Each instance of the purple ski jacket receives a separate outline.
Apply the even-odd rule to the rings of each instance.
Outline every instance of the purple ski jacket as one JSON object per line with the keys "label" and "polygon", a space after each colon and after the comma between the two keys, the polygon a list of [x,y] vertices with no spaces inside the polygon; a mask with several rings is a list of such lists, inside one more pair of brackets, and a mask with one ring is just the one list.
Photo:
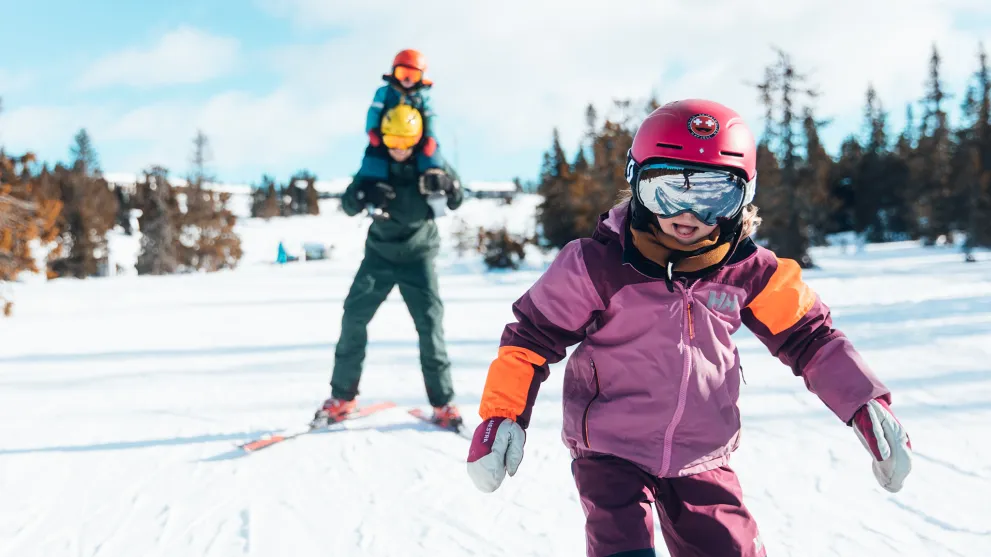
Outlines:
{"label": "purple ski jacket", "polygon": [[550,267],[512,307],[517,321],[506,326],[498,356],[490,367],[479,411],[483,419],[499,416],[513,419],[526,428],[540,383],[549,375],[547,365],[564,359],[568,347],[578,344],[566,363],[563,390],[563,440],[574,458],[603,453],[629,460],[657,477],[673,477],[695,474],[724,465],[738,445],[741,425],[738,405],[741,370],[739,354],[730,336],[745,324],[777,358],[792,369],[841,421],[849,423],[856,410],[873,398],[889,394],[841,332],[832,328],[829,309],[801,279],[800,267],[745,238],[724,267],[702,278],[675,280],[672,293],[661,276],[653,277],[631,262],[627,204],[603,214],[592,237],[567,243]]}

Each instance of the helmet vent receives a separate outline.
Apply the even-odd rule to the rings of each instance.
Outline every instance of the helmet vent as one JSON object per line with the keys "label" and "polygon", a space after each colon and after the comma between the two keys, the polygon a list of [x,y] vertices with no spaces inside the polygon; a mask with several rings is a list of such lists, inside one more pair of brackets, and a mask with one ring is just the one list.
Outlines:
{"label": "helmet vent", "polygon": [[742,153],[727,151],[720,151],[721,156],[722,155],[736,157],[740,158],[744,158],[744,156]]}
{"label": "helmet vent", "polygon": [[680,145],[676,145],[672,144],[662,143],[658,142],[660,143],[655,144],[659,147],[667,148],[672,149],[681,150],[684,148]]}

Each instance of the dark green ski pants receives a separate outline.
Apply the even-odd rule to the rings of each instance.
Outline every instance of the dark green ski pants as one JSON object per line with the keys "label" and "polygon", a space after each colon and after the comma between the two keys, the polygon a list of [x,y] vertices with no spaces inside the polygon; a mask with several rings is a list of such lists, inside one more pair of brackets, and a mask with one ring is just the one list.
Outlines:
{"label": "dark green ski pants", "polygon": [[433,406],[443,406],[453,399],[453,388],[443,331],[443,306],[438,291],[438,282],[433,258],[401,263],[391,262],[372,252],[366,252],[344,303],[341,333],[335,352],[335,361],[331,383],[333,397],[350,400],[357,395],[367,344],[367,325],[396,284],[411,314],[419,339],[420,363],[429,402]]}

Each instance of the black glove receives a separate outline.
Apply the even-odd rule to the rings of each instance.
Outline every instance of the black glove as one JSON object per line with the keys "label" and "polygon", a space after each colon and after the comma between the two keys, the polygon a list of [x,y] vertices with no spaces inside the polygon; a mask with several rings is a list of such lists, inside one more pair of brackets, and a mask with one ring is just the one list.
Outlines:
{"label": "black glove", "polygon": [[430,170],[423,174],[420,179],[420,192],[424,195],[429,195],[433,193],[442,193],[450,196],[459,186],[459,182],[448,174],[441,171]]}
{"label": "black glove", "polygon": [[370,204],[376,208],[384,209],[393,198],[397,197],[394,188],[389,184],[382,182],[363,182],[360,186],[356,194],[358,200],[367,204]]}

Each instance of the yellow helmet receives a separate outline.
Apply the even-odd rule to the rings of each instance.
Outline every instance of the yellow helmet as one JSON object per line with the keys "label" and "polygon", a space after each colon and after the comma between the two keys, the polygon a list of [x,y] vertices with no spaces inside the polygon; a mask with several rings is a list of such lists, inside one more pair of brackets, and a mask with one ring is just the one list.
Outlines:
{"label": "yellow helmet", "polygon": [[382,120],[380,128],[384,145],[391,149],[409,149],[419,142],[423,134],[423,121],[422,116],[418,110],[409,105],[400,104],[387,111]]}

